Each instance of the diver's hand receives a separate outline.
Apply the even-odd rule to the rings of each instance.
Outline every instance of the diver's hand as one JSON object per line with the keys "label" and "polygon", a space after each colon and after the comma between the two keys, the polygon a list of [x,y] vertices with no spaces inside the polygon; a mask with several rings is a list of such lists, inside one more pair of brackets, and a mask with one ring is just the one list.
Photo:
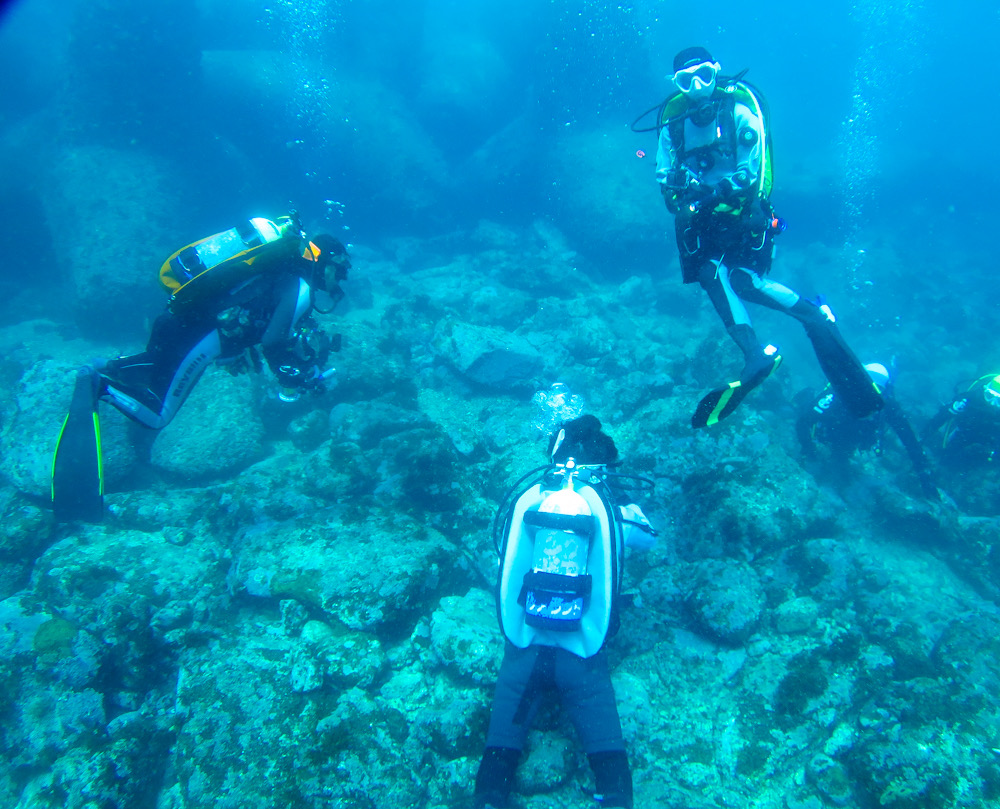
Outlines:
{"label": "diver's hand", "polygon": [[317,394],[326,392],[336,387],[337,383],[336,372],[336,368],[330,368],[325,371],[319,371],[318,367],[314,367],[315,375],[311,382],[312,390]]}

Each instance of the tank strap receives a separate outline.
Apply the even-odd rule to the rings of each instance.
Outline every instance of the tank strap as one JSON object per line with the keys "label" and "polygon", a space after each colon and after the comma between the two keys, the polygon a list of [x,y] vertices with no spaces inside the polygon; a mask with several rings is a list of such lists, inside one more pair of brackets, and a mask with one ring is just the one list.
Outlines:
{"label": "tank strap", "polygon": [[531,570],[525,574],[521,591],[517,602],[523,606],[527,590],[540,590],[578,597],[589,597],[592,590],[592,576],[588,574],[577,576]]}
{"label": "tank strap", "polygon": [[525,524],[538,528],[548,528],[558,530],[571,531],[589,539],[593,536],[595,522],[593,516],[559,514],[548,512],[536,511],[526,511],[522,519]]}
{"label": "tank strap", "polygon": [[249,247],[255,246],[263,243],[263,239],[254,227],[251,221],[247,220],[242,220],[235,226],[238,234],[245,244]]}

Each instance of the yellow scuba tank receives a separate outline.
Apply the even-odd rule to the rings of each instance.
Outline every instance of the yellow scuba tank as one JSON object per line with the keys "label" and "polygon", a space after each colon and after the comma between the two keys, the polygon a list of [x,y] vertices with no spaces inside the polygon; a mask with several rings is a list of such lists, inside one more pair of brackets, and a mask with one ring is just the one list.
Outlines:
{"label": "yellow scuba tank", "polygon": [[194,301],[203,299],[240,281],[242,277],[259,271],[261,261],[297,257],[300,253],[301,233],[294,217],[283,217],[276,221],[263,218],[253,218],[226,231],[212,235],[185,247],[172,254],[161,267],[159,277],[161,284],[172,293],[171,308],[176,309]]}

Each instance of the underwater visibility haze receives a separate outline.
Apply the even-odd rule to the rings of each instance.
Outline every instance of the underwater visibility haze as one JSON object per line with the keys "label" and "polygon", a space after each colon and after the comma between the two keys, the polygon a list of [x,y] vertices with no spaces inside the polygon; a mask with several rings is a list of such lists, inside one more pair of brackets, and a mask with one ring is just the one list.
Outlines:
{"label": "underwater visibility haze", "polygon": [[[993,77],[1000,10],[968,0],[843,0],[823,4],[588,0],[173,0],[7,0],[0,8],[0,324],[0,805],[25,809],[454,809],[472,806],[499,673],[515,652],[497,622],[509,555],[551,530],[582,531],[563,511],[521,531],[508,510],[567,422],[596,415],[621,461],[599,473],[548,471],[609,515],[588,540],[590,583],[564,604],[608,607],[597,656],[612,682],[637,808],[1000,807],[1000,359],[995,248],[1000,117]],[[776,310],[749,305],[755,330],[782,358],[739,394],[740,353],[699,283],[683,284],[673,223],[656,180],[658,134],[648,128],[673,87],[675,53],[705,46],[728,77],[743,74],[765,101],[768,142],[773,148],[774,279],[836,313],[836,326],[888,406],[861,420],[835,410],[836,381],[811,332]],[[588,726],[550,694],[528,731],[510,805],[532,809],[594,806],[603,781]],[[619,556],[614,536],[622,505],[639,508],[657,533]],[[707,392],[736,397],[724,421],[693,430],[695,409]],[[98,511],[53,512],[52,481]],[[230,233],[256,253],[223,255]],[[608,793],[602,805],[634,805]]]}

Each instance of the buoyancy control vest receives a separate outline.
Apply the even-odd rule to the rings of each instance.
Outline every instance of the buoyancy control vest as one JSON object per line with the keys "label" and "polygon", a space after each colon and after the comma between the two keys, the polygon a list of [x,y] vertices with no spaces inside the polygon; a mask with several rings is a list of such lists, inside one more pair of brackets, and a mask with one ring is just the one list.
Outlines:
{"label": "buoyancy control vest", "polygon": [[163,264],[159,273],[161,284],[173,293],[169,303],[171,311],[179,313],[196,304],[209,299],[270,267],[275,267],[302,254],[302,236],[295,217],[283,217],[276,222],[262,218],[253,218],[228,230],[202,239],[175,252]]}
{"label": "buoyancy control vest", "polygon": [[[753,190],[758,198],[766,201],[770,195],[773,183],[772,145],[766,101],[758,89],[743,79],[725,79],[720,77],[719,82],[711,97],[704,103],[714,105],[720,131],[716,147],[727,154],[736,154],[740,133],[736,130],[735,107],[737,103],[743,104],[761,120],[762,140],[757,176]],[[682,164],[687,153],[684,144],[684,123],[694,113],[682,92],[676,92],[663,101],[658,110],[656,132],[666,128],[675,151],[677,163]]]}
{"label": "buoyancy control vest", "polygon": [[[558,646],[584,658],[595,655],[618,626],[617,603],[621,582],[624,547],[624,534],[618,510],[614,505],[600,467],[570,466],[542,467],[540,478],[529,484],[506,511],[502,526],[502,541],[498,543],[500,562],[496,590],[499,625],[506,638],[521,649],[534,645]],[[499,520],[494,531],[501,531]]]}

